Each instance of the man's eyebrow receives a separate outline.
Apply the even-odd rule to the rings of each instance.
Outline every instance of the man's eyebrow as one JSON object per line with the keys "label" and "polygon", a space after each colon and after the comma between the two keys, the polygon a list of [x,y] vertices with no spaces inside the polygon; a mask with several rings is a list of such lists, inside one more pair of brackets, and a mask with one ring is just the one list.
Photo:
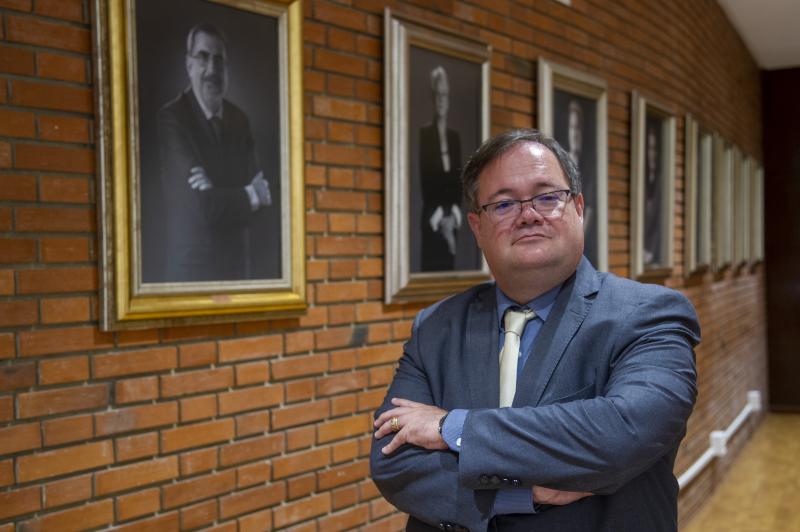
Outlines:
{"label": "man's eyebrow", "polygon": [[[541,194],[540,190],[552,188],[554,190],[563,190],[563,185],[554,181],[545,181],[547,182],[538,183],[535,188],[539,190],[533,195]],[[514,196],[514,192],[512,189],[505,187],[507,188],[502,188],[496,191],[489,196],[486,200],[490,201],[501,196]]]}

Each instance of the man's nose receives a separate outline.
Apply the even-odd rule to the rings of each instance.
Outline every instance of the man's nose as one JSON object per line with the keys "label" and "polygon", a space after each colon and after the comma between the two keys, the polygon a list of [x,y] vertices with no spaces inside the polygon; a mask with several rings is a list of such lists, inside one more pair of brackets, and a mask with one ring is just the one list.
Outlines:
{"label": "man's nose", "polygon": [[520,216],[520,220],[526,223],[531,223],[537,220],[541,220],[543,218],[541,214],[534,209],[532,201],[529,201],[520,205],[521,211]]}

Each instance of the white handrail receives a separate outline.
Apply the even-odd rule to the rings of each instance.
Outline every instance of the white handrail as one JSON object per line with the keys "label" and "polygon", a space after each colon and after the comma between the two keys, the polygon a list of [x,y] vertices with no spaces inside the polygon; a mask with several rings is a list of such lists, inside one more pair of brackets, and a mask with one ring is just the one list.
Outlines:
{"label": "white handrail", "polygon": [[747,403],[725,431],[712,431],[709,437],[710,443],[709,447],[678,479],[679,488],[682,489],[687,485],[716,457],[724,456],[727,452],[727,442],[753,412],[757,412],[761,410],[761,392],[757,390],[752,390],[747,392]]}

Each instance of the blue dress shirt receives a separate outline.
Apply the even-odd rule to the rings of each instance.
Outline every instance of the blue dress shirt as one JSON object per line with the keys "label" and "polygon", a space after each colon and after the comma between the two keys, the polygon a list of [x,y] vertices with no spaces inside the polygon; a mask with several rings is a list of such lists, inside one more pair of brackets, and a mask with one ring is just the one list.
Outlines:
{"label": "blue dress shirt", "polygon": [[[547,319],[562,285],[560,285],[530,301],[525,307],[533,309],[537,316],[528,322],[521,337],[519,361],[517,367],[517,375],[519,376],[532,350],[537,335],[543,324]],[[535,513],[530,488],[510,488],[498,490],[493,509],[493,514],[530,513]],[[452,451],[459,452],[461,444],[461,436],[468,409],[453,409],[449,413],[442,428],[442,437]],[[500,330],[498,350],[498,357],[503,344],[505,332],[503,322],[504,313],[510,307],[520,307],[508,297],[496,286],[497,313]]]}

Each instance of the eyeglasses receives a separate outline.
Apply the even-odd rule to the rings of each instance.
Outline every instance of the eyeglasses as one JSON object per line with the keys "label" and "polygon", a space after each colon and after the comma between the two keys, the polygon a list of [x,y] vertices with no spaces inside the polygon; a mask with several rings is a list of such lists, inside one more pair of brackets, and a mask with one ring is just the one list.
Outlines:
{"label": "eyeglasses", "polygon": [[502,223],[511,221],[515,219],[522,213],[524,204],[530,203],[532,208],[543,217],[548,218],[557,218],[562,216],[564,207],[568,201],[570,197],[575,195],[569,190],[558,190],[541,194],[528,199],[522,200],[505,199],[480,206],[480,210],[485,211],[494,223]]}
{"label": "eyeglasses", "polygon": [[206,51],[200,51],[194,54],[191,54],[188,56],[199,62],[197,63],[204,67],[211,63],[212,61],[215,67],[219,67],[227,65],[227,61],[224,55],[218,54],[213,54],[213,55]]}

